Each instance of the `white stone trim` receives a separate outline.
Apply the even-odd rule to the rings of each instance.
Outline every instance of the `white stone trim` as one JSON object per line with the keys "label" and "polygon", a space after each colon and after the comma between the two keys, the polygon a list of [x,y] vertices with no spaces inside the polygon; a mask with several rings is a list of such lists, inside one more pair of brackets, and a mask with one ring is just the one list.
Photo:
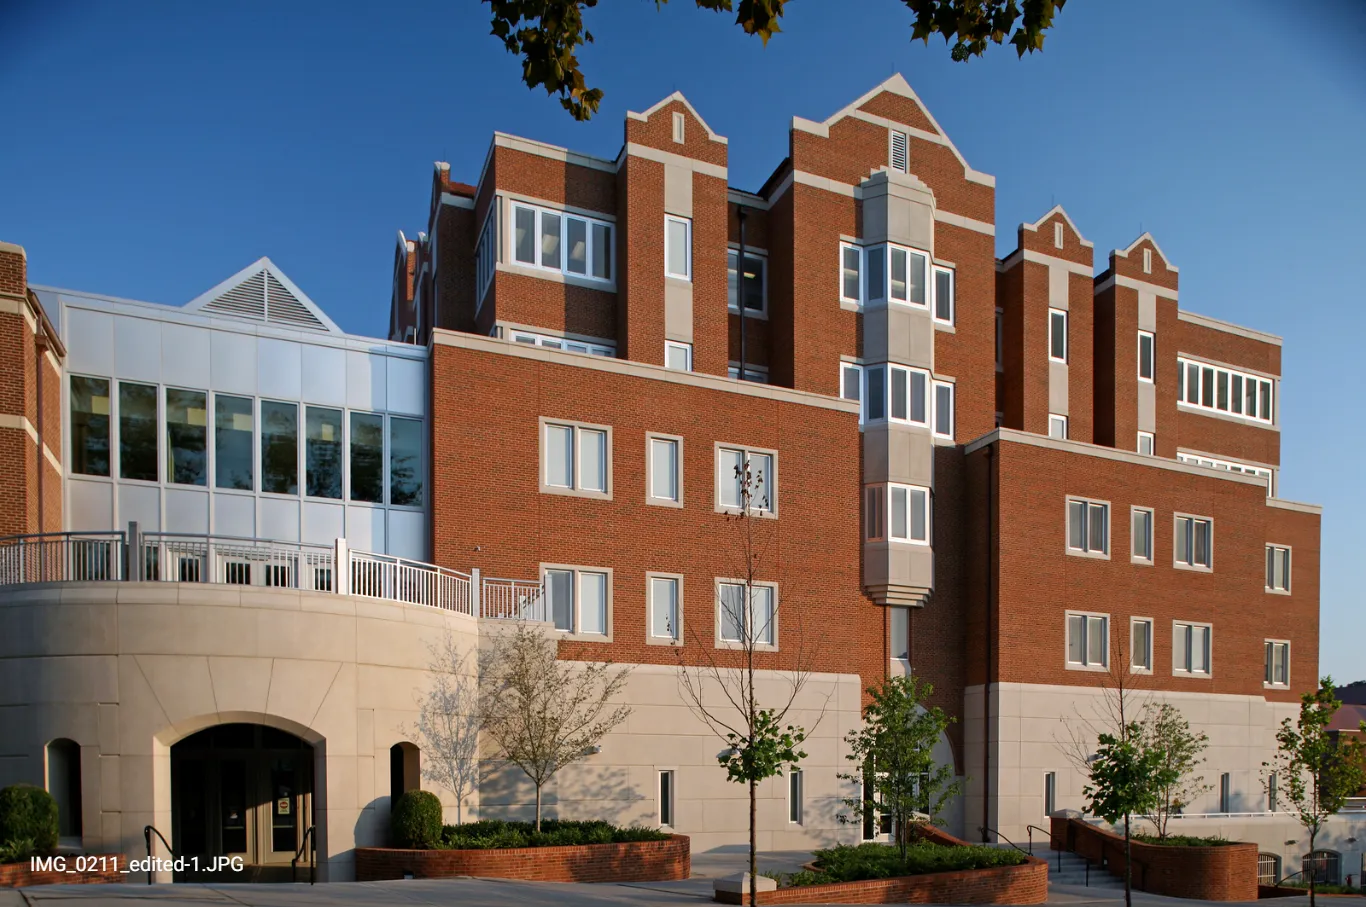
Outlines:
{"label": "white stone trim", "polygon": [[662,99],[643,112],[626,111],[626,118],[643,122],[673,101],[678,101],[685,107],[702,126],[706,132],[709,140],[717,142],[723,145],[729,144],[727,138],[714,132],[699,113],[680,91],[674,91],[673,93]]}
{"label": "white stone trim", "polygon": [[995,225],[935,208],[934,217],[936,221],[981,233],[995,237]]}
{"label": "white stone trim", "polygon": [[39,443],[39,436],[34,426],[26,416],[11,414],[0,414],[0,430],[5,428],[25,431],[34,443]]}
{"label": "white stone trim", "polygon": [[726,167],[699,160],[637,143],[627,142],[623,147],[623,157],[632,156],[654,161],[662,164],[677,166],[699,173],[724,180],[728,179],[728,171]]}
{"label": "white stone trim", "polygon": [[1178,291],[1113,273],[1094,287],[1094,293],[1098,294],[1113,286],[1119,286],[1143,292],[1150,292],[1158,296],[1177,301]]}
{"label": "white stone trim", "polygon": [[1161,257],[1168,270],[1174,273],[1179,273],[1179,269],[1170,263],[1169,257],[1163,252],[1150,232],[1145,231],[1125,248],[1121,250],[1114,250],[1114,254],[1122,255],[1127,258],[1129,253],[1145,240],[1149,241],[1153,247]]}
{"label": "white stone trim", "polygon": [[440,198],[440,204],[473,210],[475,207],[475,200],[469,197],[457,195],[443,191]]}
{"label": "white stone trim", "polygon": [[1023,260],[1048,266],[1054,266],[1063,268],[1070,272],[1090,278],[1094,278],[1094,267],[1083,264],[1066,259],[1027,249],[1017,249],[1005,258],[998,269],[1001,271],[1008,270]]}
{"label": "white stone trim", "polygon": [[1082,246],[1088,248],[1094,248],[1094,244],[1084,238],[1079,229],[1067,213],[1061,204],[1056,204],[1043,215],[1033,223],[1023,222],[1020,227],[1035,233],[1043,222],[1051,218],[1056,214],[1061,216],[1077,236]]}
{"label": "white stone trim", "polygon": [[[615,173],[619,167],[616,162],[572,151],[566,148],[495,131],[493,135],[493,146],[506,148],[579,166],[611,173]],[[482,187],[483,175],[481,171],[480,186]]]}

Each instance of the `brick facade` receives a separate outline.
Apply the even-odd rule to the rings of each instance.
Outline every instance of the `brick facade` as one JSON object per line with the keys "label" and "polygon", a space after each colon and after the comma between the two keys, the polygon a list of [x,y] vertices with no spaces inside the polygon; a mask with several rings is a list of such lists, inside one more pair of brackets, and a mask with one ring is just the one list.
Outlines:
{"label": "brick facade", "polygon": [[450,878],[465,876],[549,882],[614,882],[675,881],[689,878],[691,870],[689,837],[673,834],[668,840],[571,846],[477,850],[412,850],[360,847],[356,851],[356,881],[377,881],[410,878]]}

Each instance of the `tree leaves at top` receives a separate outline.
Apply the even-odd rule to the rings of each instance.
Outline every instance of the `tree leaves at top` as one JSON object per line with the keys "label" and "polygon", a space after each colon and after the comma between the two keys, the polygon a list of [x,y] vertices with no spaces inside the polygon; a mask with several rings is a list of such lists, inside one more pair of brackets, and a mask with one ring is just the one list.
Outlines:
{"label": "tree leaves at top", "polygon": [[[593,34],[584,27],[583,9],[597,7],[599,0],[484,0],[491,8],[491,33],[523,61],[522,79],[529,88],[544,87],[548,95],[559,95],[561,105],[578,121],[588,120],[598,111],[603,94],[602,89],[588,87],[575,52],[584,45],[594,43]],[[947,42],[956,39],[951,51],[951,59],[962,62],[985,52],[989,41],[1001,45],[1012,28],[1016,29],[1009,39],[1019,55],[1043,49],[1044,34],[1067,0],[902,0],[915,15],[911,38],[928,41],[930,34],[941,33]],[[758,36],[764,45],[780,28],[786,0],[693,0],[699,9],[735,14],[735,22],[746,34]],[[668,0],[654,0],[658,9]]]}

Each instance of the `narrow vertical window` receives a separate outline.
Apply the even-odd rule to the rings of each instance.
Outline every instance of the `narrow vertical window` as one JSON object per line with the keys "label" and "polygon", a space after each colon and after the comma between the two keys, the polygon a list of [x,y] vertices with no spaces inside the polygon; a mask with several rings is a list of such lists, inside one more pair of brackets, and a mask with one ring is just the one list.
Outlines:
{"label": "narrow vertical window", "polygon": [[1068,314],[1064,311],[1050,308],[1049,313],[1050,338],[1049,355],[1053,361],[1067,362],[1068,332]]}
{"label": "narrow vertical window", "polygon": [[556,629],[568,632],[573,630],[574,595],[573,590],[573,572],[568,570],[546,570],[544,579],[546,595],[553,624]]}
{"label": "narrow vertical window", "polygon": [[562,268],[561,215],[542,210],[539,214],[540,224],[540,263],[542,267],[558,270]]}
{"label": "narrow vertical window", "polygon": [[253,401],[249,398],[215,394],[215,484],[216,488],[252,491],[254,486],[254,426]]}
{"label": "narrow vertical window", "polygon": [[1143,270],[1145,274],[1150,274],[1152,271],[1152,250],[1146,247],[1143,251]]}
{"label": "narrow vertical window", "polygon": [[154,482],[158,480],[158,392],[155,386],[119,381],[119,439],[120,473],[121,478]]}
{"label": "narrow vertical window", "polygon": [[934,316],[936,320],[946,323],[952,324],[954,320],[954,295],[955,273],[952,269],[940,267],[934,267]]}
{"label": "narrow vertical window", "polygon": [[520,263],[532,265],[536,264],[535,246],[536,240],[536,213],[534,209],[514,205],[514,260]]}
{"label": "narrow vertical window", "polygon": [[862,250],[857,246],[841,244],[841,298],[846,301],[862,303],[861,283],[862,265]]}
{"label": "narrow vertical window", "polygon": [[207,394],[199,391],[166,389],[166,426],[167,480],[172,483],[199,486],[207,485]]}
{"label": "narrow vertical window", "polygon": [[1131,623],[1131,651],[1130,658],[1131,668],[1138,671],[1149,671],[1152,667],[1152,621],[1147,619],[1134,619]]}
{"label": "narrow vertical window", "polygon": [[1268,778],[1267,792],[1268,796],[1267,811],[1273,813],[1277,812],[1278,776],[1273,772]]}
{"label": "narrow vertical window", "polygon": [[417,420],[390,417],[389,455],[390,459],[390,504],[404,506],[421,506],[423,502],[424,468],[423,458],[422,423]]}
{"label": "narrow vertical window", "polygon": [[585,275],[588,269],[588,223],[580,218],[566,217],[566,269],[569,273]]}
{"label": "narrow vertical window", "polygon": [[799,768],[791,768],[788,773],[788,819],[790,823],[801,824],[803,813],[803,771]]}
{"label": "narrow vertical window", "polygon": [[[765,287],[765,258],[746,253],[743,270],[743,296],[746,311],[762,315],[766,310]],[[731,311],[739,312],[737,298],[742,294],[739,286],[738,265],[738,250],[728,250],[728,306]]]}
{"label": "narrow vertical window", "polygon": [[1150,383],[1153,382],[1155,373],[1154,360],[1155,355],[1154,336],[1151,332],[1138,331],[1138,380]]}
{"label": "narrow vertical window", "polygon": [[865,407],[866,417],[869,421],[875,421],[885,418],[886,414],[885,405],[885,369],[881,366],[871,366],[865,368],[867,394]]}
{"label": "narrow vertical window", "polygon": [[666,827],[674,827],[674,792],[675,772],[671,770],[663,770],[658,773],[658,801],[660,825]]}
{"label": "narrow vertical window", "polygon": [[1231,779],[1230,773],[1222,773],[1220,779],[1219,812],[1226,814],[1232,812],[1232,802]]}
{"label": "narrow vertical window", "polygon": [[889,650],[892,659],[903,662],[909,662],[910,644],[910,609],[905,607],[894,607],[889,607],[890,623],[890,643]]}
{"label": "narrow vertical window", "polygon": [[1054,240],[1055,248],[1064,248],[1064,228],[1062,222],[1054,222]]}
{"label": "narrow vertical window", "polygon": [[[1044,774],[1044,816],[1051,817],[1056,809],[1056,772],[1049,771]],[[1061,230],[1061,225],[1056,225],[1060,234]]]}
{"label": "narrow vertical window", "polygon": [[340,410],[307,406],[305,418],[305,473],[306,495],[313,497],[340,499],[342,495],[342,414]]}
{"label": "narrow vertical window", "polygon": [[1145,508],[1132,508],[1132,542],[1131,557],[1135,560],[1152,563],[1153,557],[1153,510]]}
{"label": "narrow vertical window", "polygon": [[70,428],[72,458],[71,471],[77,474],[108,477],[110,473],[109,449],[110,439],[110,406],[109,383],[108,379],[70,376]]}
{"label": "narrow vertical window", "polygon": [[579,633],[603,635],[607,629],[607,577],[606,573],[586,572],[579,572],[580,596]]}
{"label": "narrow vertical window", "polygon": [[666,242],[666,276],[687,280],[691,280],[691,252],[690,243],[691,223],[689,219],[671,216],[665,217]]}
{"label": "narrow vertical window", "polygon": [[691,344],[669,341],[666,345],[666,367],[673,370],[692,371],[692,348]]}
{"label": "narrow vertical window", "polygon": [[606,432],[598,430],[578,429],[579,443],[579,486],[582,490],[596,492],[605,492],[607,479],[606,475],[607,469]]}
{"label": "narrow vertical window", "polygon": [[934,433],[941,437],[953,439],[954,435],[954,384],[935,381],[934,386]]}
{"label": "narrow vertical window", "polygon": [[383,447],[383,416],[379,414],[352,412],[350,416],[350,500],[371,503],[383,503],[384,466]]}
{"label": "narrow vertical window", "polygon": [[605,224],[595,223],[592,226],[592,277],[605,280],[611,280],[612,244],[611,228]]}
{"label": "narrow vertical window", "polygon": [[866,285],[867,289],[866,301],[871,302],[885,300],[887,296],[887,277],[886,246],[877,246],[863,250],[867,269]]}
{"label": "narrow vertical window", "polygon": [[546,465],[545,481],[547,485],[566,488],[573,488],[573,430],[571,426],[550,425],[546,426]]}
{"label": "narrow vertical window", "polygon": [[261,413],[261,459],[262,481],[261,488],[262,492],[292,495],[298,494],[299,477],[298,450],[298,404],[269,401],[262,401],[260,405]]}
{"label": "narrow vertical window", "polygon": [[657,500],[675,502],[680,500],[678,441],[673,439],[659,438],[650,438],[650,497]]}
{"label": "narrow vertical window", "polygon": [[1153,433],[1142,431],[1137,432],[1137,453],[1147,456],[1152,456],[1154,453],[1154,445],[1155,441]]}
{"label": "narrow vertical window", "polygon": [[650,577],[650,609],[651,623],[650,634],[652,638],[677,641],[681,639],[681,626],[679,622],[679,579],[672,577]]}
{"label": "narrow vertical window", "polygon": [[1068,417],[1050,413],[1048,422],[1049,436],[1051,438],[1064,440],[1068,438]]}
{"label": "narrow vertical window", "polygon": [[998,308],[995,313],[995,363],[997,371],[1003,371],[1003,311]]}
{"label": "narrow vertical window", "polygon": [[672,116],[672,138],[675,143],[683,144],[685,139],[685,118],[683,113],[679,112],[674,112]]}

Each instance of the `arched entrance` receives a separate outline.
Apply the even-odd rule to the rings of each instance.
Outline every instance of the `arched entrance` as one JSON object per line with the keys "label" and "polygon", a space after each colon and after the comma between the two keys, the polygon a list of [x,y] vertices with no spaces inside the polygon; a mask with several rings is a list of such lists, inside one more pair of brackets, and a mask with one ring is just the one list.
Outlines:
{"label": "arched entrance", "polygon": [[[173,824],[173,849],[178,856],[199,857],[200,867],[210,864],[215,856],[238,857],[251,868],[244,876],[237,873],[221,874],[222,880],[243,881],[274,879],[281,868],[287,873],[290,862],[303,842],[303,835],[312,822],[314,748],[302,739],[283,730],[257,724],[233,723],[213,726],[185,738],[171,747],[171,781]],[[177,880],[191,878],[177,874]]]}

